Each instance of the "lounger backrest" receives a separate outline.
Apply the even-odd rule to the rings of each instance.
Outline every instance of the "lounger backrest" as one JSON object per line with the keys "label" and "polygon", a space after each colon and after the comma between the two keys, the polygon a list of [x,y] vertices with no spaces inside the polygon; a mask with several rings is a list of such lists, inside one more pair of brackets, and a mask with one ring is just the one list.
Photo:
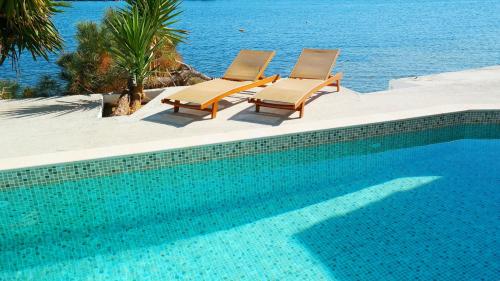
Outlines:
{"label": "lounger backrest", "polygon": [[329,76],[335,63],[340,51],[338,50],[330,50],[308,49],[303,49],[301,54],[290,75],[290,78],[315,79],[322,80],[326,80]]}
{"label": "lounger backrest", "polygon": [[223,77],[223,78],[232,80],[249,81],[254,81],[258,79],[263,76],[264,72],[272,58],[274,57],[275,53],[274,51],[265,51],[245,50],[241,50],[238,55],[234,60],[227,70]]}

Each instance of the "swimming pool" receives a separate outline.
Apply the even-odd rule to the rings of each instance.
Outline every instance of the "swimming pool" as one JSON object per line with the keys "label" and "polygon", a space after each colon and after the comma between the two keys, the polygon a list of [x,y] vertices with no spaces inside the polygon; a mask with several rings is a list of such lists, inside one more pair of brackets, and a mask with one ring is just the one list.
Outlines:
{"label": "swimming pool", "polygon": [[280,150],[184,163],[142,170],[120,169],[121,159],[116,159],[116,173],[104,176],[60,180],[41,185],[12,186],[0,189],[0,280],[343,280],[497,280],[500,276],[499,252],[500,246],[500,172],[500,124],[464,124],[346,141],[285,148]]}

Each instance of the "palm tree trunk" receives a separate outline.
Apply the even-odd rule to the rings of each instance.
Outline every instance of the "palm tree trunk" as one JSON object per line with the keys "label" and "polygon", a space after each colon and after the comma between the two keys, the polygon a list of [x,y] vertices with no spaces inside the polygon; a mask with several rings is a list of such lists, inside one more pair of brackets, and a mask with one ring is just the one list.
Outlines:
{"label": "palm tree trunk", "polygon": [[142,105],[142,101],[145,96],[143,83],[134,83],[134,79],[128,79],[128,89],[123,92],[119,98],[117,105],[112,115],[115,116],[119,116],[128,115],[133,113],[139,109]]}
{"label": "palm tree trunk", "polygon": [[130,92],[130,114],[134,113],[136,111],[140,108],[142,104],[142,100],[145,95],[144,92],[144,88],[143,83],[138,83],[137,85],[133,86]]}
{"label": "palm tree trunk", "polygon": [[125,90],[120,96],[118,100],[117,105],[114,110],[112,116],[119,116],[128,115],[130,112],[130,101],[129,90]]}

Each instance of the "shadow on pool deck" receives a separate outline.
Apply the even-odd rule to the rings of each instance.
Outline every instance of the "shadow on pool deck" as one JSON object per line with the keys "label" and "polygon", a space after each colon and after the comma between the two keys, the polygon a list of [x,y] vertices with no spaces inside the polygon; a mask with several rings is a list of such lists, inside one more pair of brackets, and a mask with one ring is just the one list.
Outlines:
{"label": "shadow on pool deck", "polygon": [[500,243],[500,224],[498,217],[500,198],[495,181],[480,183],[463,181],[459,178],[444,178],[410,191],[395,193],[384,200],[373,203],[346,215],[331,218],[293,236],[312,254],[323,263],[337,280],[347,281],[363,280],[496,280],[500,273],[499,255]]}
{"label": "shadow on pool deck", "polygon": [[[289,117],[297,111],[271,108],[267,107],[261,107],[260,112],[255,112],[255,106],[253,103],[252,105],[237,113],[230,117],[229,120],[260,124],[273,126],[277,126],[281,125],[284,121],[289,120],[297,119],[301,118],[297,115],[296,117]],[[306,101],[306,112],[307,110],[307,105],[319,98],[323,95],[328,94],[335,94],[335,92],[325,91],[320,91],[314,95]]]}
{"label": "shadow on pool deck", "polygon": [[17,102],[23,106],[18,106],[8,109],[0,110],[0,117],[12,119],[13,118],[25,118],[52,115],[56,117],[62,116],[76,112],[89,111],[101,107],[101,101],[97,100],[86,100],[82,99],[73,101],[60,101],[55,98],[38,98],[36,99],[30,99],[26,102]]}
{"label": "shadow on pool deck", "polygon": [[[210,120],[211,113],[206,111],[195,110],[186,108],[180,108],[179,112],[175,113],[171,106],[168,110],[166,106],[165,107],[166,110],[162,110],[156,113],[146,116],[140,120],[157,123],[165,125],[169,125],[177,128],[181,128],[187,126],[192,123],[200,121],[206,121]],[[223,99],[219,102],[219,106],[218,113],[222,111],[226,110],[236,105],[246,102],[247,100],[246,96],[248,96],[254,92],[245,91],[241,93],[237,96],[232,96],[229,98]]]}

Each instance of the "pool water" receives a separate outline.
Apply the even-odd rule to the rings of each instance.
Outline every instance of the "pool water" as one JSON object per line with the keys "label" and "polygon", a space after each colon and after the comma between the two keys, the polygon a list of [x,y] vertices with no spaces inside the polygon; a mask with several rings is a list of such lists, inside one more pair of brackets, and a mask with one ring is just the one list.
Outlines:
{"label": "pool water", "polygon": [[[337,63],[337,71],[345,72],[344,85],[357,91],[368,92],[387,89],[390,79],[475,68],[500,64],[500,1],[496,0],[339,0],[318,0],[310,1],[288,0],[240,0],[194,1],[186,0],[181,3],[182,11],[179,27],[190,32],[187,44],[180,44],[179,49],[185,61],[209,76],[220,77],[240,49],[263,49],[276,50],[277,54],[268,67],[268,74],[278,73],[284,77],[289,74],[302,48],[341,48],[341,54]],[[76,50],[75,26],[78,22],[86,20],[99,21],[108,7],[122,6],[123,2],[82,2],[71,2],[73,7],[55,17],[55,22],[66,42],[65,51]],[[42,61],[35,62],[27,55],[22,57],[19,79],[26,84],[35,84],[40,76],[46,74],[57,76],[60,71],[55,62],[59,55],[52,55],[49,63]],[[0,69],[0,78],[17,78],[8,61]]]}
{"label": "pool water", "polygon": [[68,182],[43,186],[34,186],[0,191],[0,280],[325,280],[500,280],[500,162],[500,125],[454,127],[262,154]]}

